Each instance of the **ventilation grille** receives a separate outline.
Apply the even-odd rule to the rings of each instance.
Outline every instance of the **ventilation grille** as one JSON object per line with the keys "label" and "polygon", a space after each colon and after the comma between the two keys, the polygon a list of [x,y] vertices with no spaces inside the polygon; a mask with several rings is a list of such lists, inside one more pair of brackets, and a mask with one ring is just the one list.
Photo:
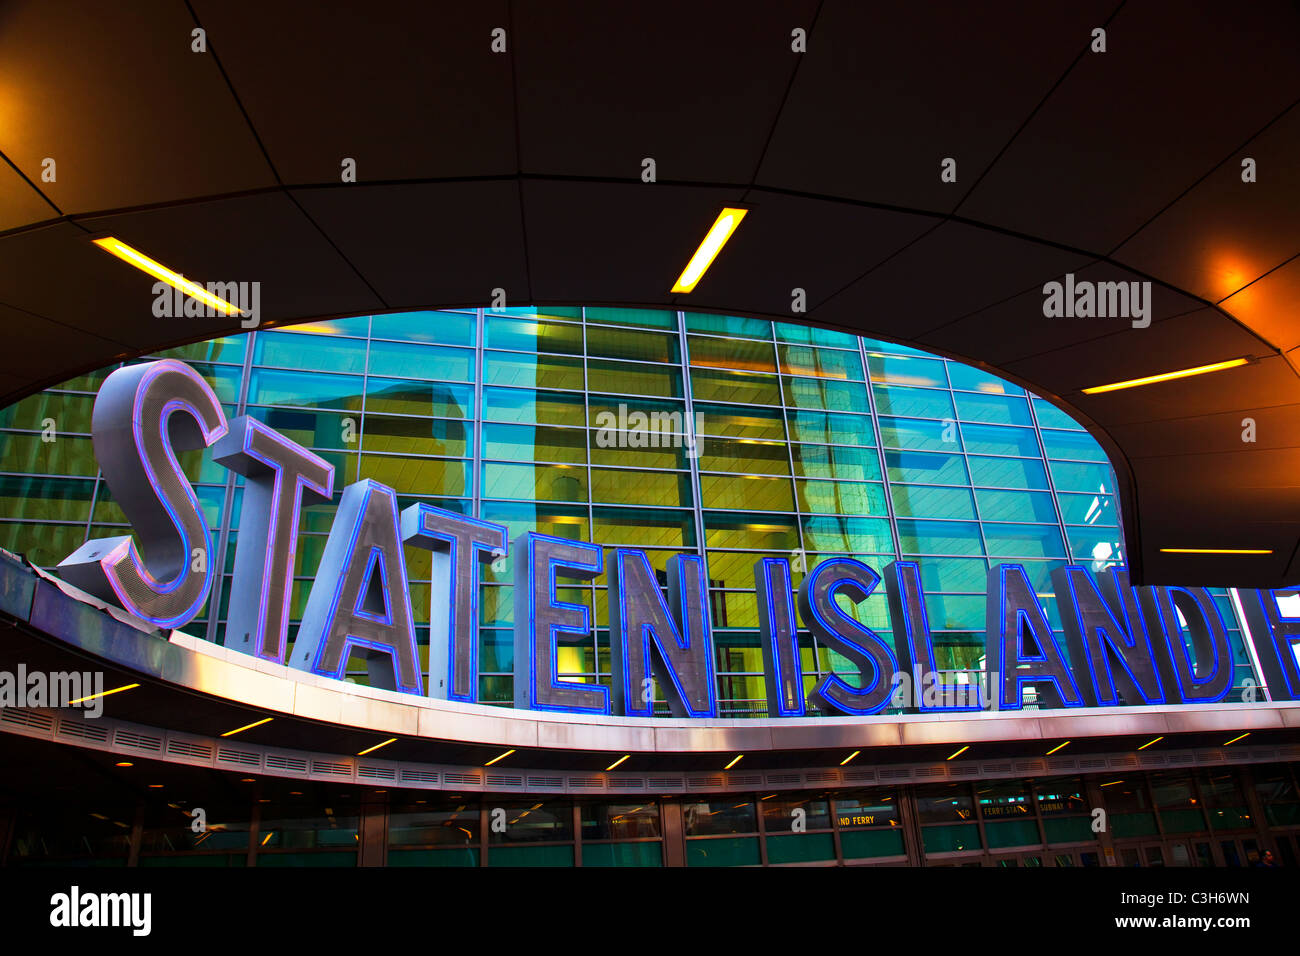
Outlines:
{"label": "ventilation grille", "polygon": [[843,776],[846,781],[869,781],[877,779],[875,770],[862,769],[857,770],[849,770],[843,772]]}
{"label": "ventilation grille", "polygon": [[1128,754],[1115,757],[1109,758],[1109,766],[1116,769],[1134,768],[1138,766],[1139,762],[1138,757],[1134,754]]}
{"label": "ventilation grille", "polygon": [[982,764],[982,771],[993,774],[1008,773],[1012,773],[1012,765],[1009,763],[999,763],[995,764]]}
{"label": "ventilation grille", "polygon": [[625,789],[645,789],[646,783],[645,778],[637,778],[619,777],[610,779],[610,786]]}
{"label": "ventilation grille", "polygon": [[312,760],[312,772],[316,774],[344,777],[352,777],[352,768],[349,764],[330,761],[324,761]]}
{"label": "ventilation grille", "polygon": [[439,779],[439,773],[432,771],[409,769],[403,769],[401,773],[401,779],[405,781],[424,783],[437,783]]}
{"label": "ventilation grille", "polygon": [[385,767],[361,765],[357,769],[357,776],[362,779],[383,780],[392,781],[397,779],[397,775],[394,769]]}
{"label": "ventilation grille", "polygon": [[522,776],[518,775],[512,775],[496,774],[488,773],[486,780],[488,786],[504,786],[515,787],[522,786],[523,782]]}
{"label": "ventilation grille", "polygon": [[170,738],[167,745],[167,753],[175,755],[205,760],[211,759],[213,749],[208,745]]}
{"label": "ventilation grille", "polygon": [[297,758],[276,754],[267,754],[266,759],[266,767],[274,769],[278,769],[300,773],[307,772],[307,761],[302,758]]}
{"label": "ventilation grille", "polygon": [[836,771],[813,771],[806,774],[807,780],[811,783],[822,783],[837,782],[840,774]]}
{"label": "ventilation grille", "polygon": [[913,778],[911,769],[882,769],[878,771],[878,775],[881,780],[905,780]]}
{"label": "ventilation grille", "polygon": [[1218,763],[1222,762],[1226,759],[1226,755],[1217,751],[1200,751],[1195,754],[1197,763]]}
{"label": "ventilation grille", "polygon": [[740,775],[742,776],[733,775],[729,778],[732,786],[760,786],[763,782],[763,778],[761,774]]}
{"label": "ventilation grille", "polygon": [[689,789],[698,789],[719,788],[723,786],[723,778],[719,776],[713,776],[709,777],[693,777],[687,779],[687,785]]}
{"label": "ventilation grille", "polygon": [[1015,763],[1015,770],[1019,773],[1039,773],[1046,770],[1046,765],[1044,761],[1040,760],[1033,760],[1029,761],[1021,761]]}
{"label": "ventilation grille", "polygon": [[949,768],[949,775],[953,777],[965,777],[978,776],[983,772],[980,768],[973,766],[954,766]]}
{"label": "ventilation grille", "polygon": [[801,775],[794,773],[784,773],[782,774],[771,774],[767,775],[767,783],[774,785],[797,785],[801,780]]}
{"label": "ventilation grille", "polygon": [[562,786],[564,780],[560,777],[548,776],[528,776],[528,787],[558,788]]}
{"label": "ventilation grille", "polygon": [[461,773],[447,772],[443,774],[444,782],[451,784],[480,785],[482,780],[480,775],[476,773]]}
{"label": "ventilation grille", "polygon": [[108,728],[79,721],[59,720],[58,736],[63,737],[74,738],[103,743],[108,740]]}
{"label": "ventilation grille", "polygon": [[570,777],[568,780],[569,785],[573,787],[588,788],[604,788],[604,782],[602,778],[598,777]]}
{"label": "ventilation grille", "polygon": [[1105,769],[1107,766],[1107,760],[1099,758],[1083,758],[1078,761],[1079,770],[1100,769]]}
{"label": "ventilation grille", "polygon": [[10,724],[27,727],[31,729],[43,732],[49,732],[53,726],[53,716],[41,714],[26,709],[16,708],[7,708],[0,710],[0,723]]}
{"label": "ventilation grille", "polygon": [[914,774],[917,778],[924,779],[929,779],[946,776],[946,768],[940,767],[921,767],[915,769]]}
{"label": "ventilation grille", "polygon": [[260,766],[260,760],[258,754],[233,748],[221,747],[218,751],[218,763],[230,763],[242,766],[256,767]]}
{"label": "ventilation grille", "polygon": [[160,752],[162,748],[162,741],[161,737],[133,732],[128,730],[118,729],[114,739],[117,746],[152,752]]}
{"label": "ventilation grille", "polygon": [[679,791],[683,789],[683,778],[665,778],[656,782],[662,784],[663,789],[669,792],[675,791]]}

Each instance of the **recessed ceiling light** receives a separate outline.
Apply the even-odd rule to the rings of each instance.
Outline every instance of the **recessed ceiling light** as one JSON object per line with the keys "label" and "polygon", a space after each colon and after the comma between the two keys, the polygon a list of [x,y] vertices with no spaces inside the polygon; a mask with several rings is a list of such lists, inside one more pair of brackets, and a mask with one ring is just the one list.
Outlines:
{"label": "recessed ceiling light", "polygon": [[131,265],[181,291],[217,311],[229,316],[242,315],[242,309],[208,291],[203,287],[187,279],[118,239],[111,236],[92,240],[97,246]]}
{"label": "recessed ceiling light", "polygon": [[1166,381],[1204,374],[1241,366],[1248,364],[1248,358],[1238,358],[1222,362],[1122,381],[1105,385],[1082,389],[1083,394],[1089,395],[1148,385]]}
{"label": "recessed ceiling light", "polygon": [[694,289],[748,211],[740,208],[727,207],[722,210],[671,290],[672,293],[689,293]]}

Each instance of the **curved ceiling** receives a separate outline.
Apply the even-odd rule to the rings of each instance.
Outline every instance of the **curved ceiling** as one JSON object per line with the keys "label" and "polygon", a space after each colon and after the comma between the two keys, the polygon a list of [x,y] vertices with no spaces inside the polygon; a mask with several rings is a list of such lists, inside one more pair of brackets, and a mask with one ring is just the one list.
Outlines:
{"label": "curved ceiling", "polygon": [[[842,0],[777,4],[666,2],[632,8],[602,2],[338,5],[161,0],[123,5],[44,0],[0,7],[0,317],[8,346],[0,356],[0,404],[124,357],[238,330],[238,319],[154,317],[151,279],[100,251],[89,239],[109,233],[197,281],[260,281],[262,325],[363,313],[489,303],[498,288],[510,303],[663,306],[804,321],[905,343],[987,367],[1048,397],[1091,428],[1119,474],[1129,563],[1138,582],[1283,587],[1293,582],[1300,531],[1300,453],[1293,435],[1300,390],[1295,361],[1300,333],[1300,8],[1295,4],[1142,3],[869,5]],[[1071,273],[1079,280],[1152,282],[1150,327],[1115,318],[1045,318],[1043,285]],[[673,297],[668,290],[724,203],[752,211],[693,294]],[[1243,357],[1250,363],[1218,373],[1090,396],[1082,388]],[[1259,555],[1176,554],[1163,548],[1260,549]],[[343,159],[356,160],[356,182],[341,182]],[[940,178],[943,159],[956,159],[956,183]],[[805,289],[807,312],[792,312],[793,289]],[[806,30],[807,52],[792,51],[793,30]],[[1106,52],[1092,52],[1094,28],[1105,29]],[[1243,159],[1255,160],[1256,182],[1243,182]],[[642,181],[645,158],[654,159],[656,182]],[[205,30],[207,50],[193,51],[195,29]]]}

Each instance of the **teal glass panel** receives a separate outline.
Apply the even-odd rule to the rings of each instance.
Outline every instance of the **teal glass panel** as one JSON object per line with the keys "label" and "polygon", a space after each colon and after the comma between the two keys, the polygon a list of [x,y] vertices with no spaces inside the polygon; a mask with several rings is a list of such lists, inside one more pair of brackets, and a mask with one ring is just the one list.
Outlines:
{"label": "teal glass panel", "polygon": [[947,368],[952,389],[972,391],[1000,395],[1024,395],[1024,390],[990,373],[956,362],[947,362]]}
{"label": "teal glass panel", "polygon": [[1064,843],[1090,841],[1095,841],[1096,837],[1091,828],[1091,817],[1048,817],[1042,820],[1047,843]]}
{"label": "teal glass panel", "polygon": [[399,867],[479,867],[480,851],[476,848],[458,847],[456,848],[421,849],[388,849],[387,866]]}
{"label": "teal glass panel", "polygon": [[583,351],[583,331],[580,324],[519,319],[489,314],[486,319],[484,348],[531,352],[559,353],[573,355],[581,355]]}
{"label": "teal glass panel", "polygon": [[985,521],[1010,521],[1055,523],[1057,518],[1051,495],[1045,492],[1011,491],[980,489],[976,493],[980,517]]}
{"label": "teal glass panel", "polygon": [[1063,493],[1056,495],[1062,518],[1066,524],[1076,525],[1115,526],[1117,522],[1114,497],[1108,495],[1090,494],[1076,494]]}
{"label": "teal glass panel", "polygon": [[869,353],[876,352],[903,355],[913,355],[923,357],[934,358],[932,354],[906,346],[871,338],[864,337],[860,340]]}
{"label": "teal glass panel", "polygon": [[811,516],[801,519],[805,547],[811,551],[831,551],[858,554],[891,552],[894,548],[888,521],[884,519],[851,517]]}
{"label": "teal glass panel", "polygon": [[351,411],[361,411],[363,378],[312,372],[254,369],[250,377],[248,400],[250,404],[285,405],[304,407],[333,408]]}
{"label": "teal glass panel", "polygon": [[1041,433],[1047,458],[1068,459],[1103,462],[1108,462],[1107,456],[1094,438],[1086,432],[1060,431],[1044,429]]}
{"label": "teal glass panel", "polygon": [[1088,527],[1090,528],[1067,528],[1071,556],[1076,560],[1084,561],[1089,560],[1122,563],[1123,543],[1118,528]]}
{"label": "teal glass panel", "polygon": [[296,369],[359,374],[365,370],[366,344],[364,340],[264,331],[255,335],[254,364]]}
{"label": "teal glass panel", "polygon": [[488,866],[494,867],[574,867],[574,857],[573,846],[491,846],[488,858]]}
{"label": "teal glass panel", "polygon": [[[1205,829],[1205,818],[1199,809],[1183,809],[1181,810],[1165,810],[1160,812],[1160,819],[1165,833],[1184,833],[1201,831]],[[1215,821],[1213,812],[1210,817],[1217,827],[1219,821]]]}
{"label": "teal glass panel", "polygon": [[444,346],[413,343],[371,341],[369,356],[369,374],[378,376],[457,381],[472,381],[474,354],[471,350]]}
{"label": "teal glass panel", "polygon": [[868,363],[870,381],[880,384],[938,388],[945,388],[948,384],[943,361],[931,358],[918,358],[891,356],[868,352]]}
{"label": "teal glass panel", "polygon": [[863,448],[804,444],[789,445],[789,456],[793,460],[794,474],[801,477],[847,480],[880,480],[878,455],[875,450]]}
{"label": "teal glass panel", "polygon": [[823,346],[857,350],[858,346],[857,338],[851,334],[827,329],[784,322],[775,322],[774,327],[776,339],[780,342],[802,345]]}
{"label": "teal glass panel", "polygon": [[890,485],[895,514],[901,517],[943,518],[948,519],[972,519],[976,518],[974,501],[968,489],[955,487],[913,486],[895,483]]}
{"label": "teal glass panel", "polygon": [[922,587],[928,592],[973,592],[985,594],[988,562],[981,558],[932,558],[920,563]]}
{"label": "teal glass panel", "polygon": [[1041,459],[994,458],[979,457],[971,455],[968,459],[971,477],[971,483],[977,486],[986,486],[1015,489],[1045,489],[1049,487],[1047,475]]}
{"label": "teal glass panel", "polygon": [[686,331],[744,338],[772,339],[772,322],[759,319],[701,313],[685,312]]}
{"label": "teal glass panel", "polygon": [[484,421],[493,421],[582,426],[586,425],[586,406],[582,395],[542,392],[527,389],[483,388]]}
{"label": "teal glass panel", "polygon": [[469,385],[445,383],[394,380],[371,377],[367,382],[366,409],[367,414],[375,412],[450,418],[468,418],[474,415],[473,387]]}
{"label": "teal glass panel", "polygon": [[872,387],[877,411],[881,415],[942,419],[956,419],[951,392],[932,388],[916,388],[897,385],[885,386],[876,385]]}
{"label": "teal glass panel", "polygon": [[742,837],[738,838],[692,839],[687,841],[687,865],[692,866],[715,866],[719,867],[740,866],[756,866],[760,864],[760,852],[757,837]]}
{"label": "teal glass panel", "polygon": [[865,387],[859,383],[827,379],[782,377],[784,402],[787,406],[845,412],[867,412],[869,408]]}
{"label": "teal glass panel", "polygon": [[1153,835],[1158,832],[1154,813],[1148,812],[1136,813],[1111,813],[1110,818],[1113,836],[1118,837],[1142,836]]}
{"label": "teal glass panel", "polygon": [[985,622],[986,598],[982,595],[958,595],[927,593],[925,597],[928,618],[932,628],[944,630],[968,630],[983,629]]}
{"label": "teal glass panel", "polygon": [[1033,396],[1031,400],[1036,418],[1041,428],[1073,429],[1082,430],[1081,426],[1065,412],[1045,400]]}
{"label": "teal glass panel", "polygon": [[472,313],[426,311],[373,316],[370,335],[375,338],[469,347],[475,346],[477,316]]}
{"label": "teal glass panel", "polygon": [[1053,483],[1057,491],[1066,491],[1115,494],[1116,490],[1113,472],[1108,464],[1091,464],[1051,461],[1049,465]]}
{"label": "teal glass panel", "polygon": [[967,451],[974,454],[1005,455],[1024,457],[1032,457],[1040,454],[1037,439],[1032,429],[993,425],[981,425],[962,423],[961,430]]}
{"label": "teal glass panel", "polygon": [[534,462],[586,463],[587,458],[587,434],[586,429],[485,423],[482,427],[484,458]]}
{"label": "teal glass panel", "polygon": [[[871,420],[868,416],[792,409],[786,412],[790,441],[870,446],[876,444]],[[696,405],[697,412],[701,406]],[[755,414],[761,410],[755,409]]]}
{"label": "teal glass panel", "polygon": [[551,317],[570,320],[580,320],[582,315],[582,309],[575,307],[531,306],[492,308],[488,310],[489,314],[522,317],[537,317],[544,318]]}
{"label": "teal glass panel", "polygon": [[357,866],[357,852],[334,852],[311,852],[307,853],[279,852],[259,852],[256,859],[256,866],[283,868],[296,867],[329,868],[352,867]]}
{"label": "teal glass panel", "polygon": [[1033,426],[1027,401],[1022,397],[958,392],[954,396],[959,417],[965,421],[1024,426]]}
{"label": "teal glass panel", "polygon": [[188,362],[194,361],[233,364],[242,364],[248,339],[244,334],[199,342],[151,353],[154,358],[173,358]]}
{"label": "teal glass panel", "polygon": [[1023,819],[1025,820],[985,821],[985,835],[990,849],[1008,847],[1037,845],[1042,842],[1037,825],[1033,819]]}
{"label": "teal glass panel", "polygon": [[857,482],[811,481],[800,479],[796,481],[796,502],[799,512],[848,515],[870,514],[875,515],[888,515],[882,484]]}
{"label": "teal glass panel", "polygon": [[613,843],[584,843],[582,850],[583,866],[600,867],[663,867],[662,844],[656,840],[645,842]]}
{"label": "teal glass panel", "polygon": [[885,459],[889,480],[898,482],[961,485],[971,484],[964,456],[953,454],[936,454],[906,451],[885,451]]}
{"label": "teal glass panel", "polygon": [[586,347],[587,355],[644,362],[677,363],[681,359],[677,335],[615,328],[589,327],[586,331]]}
{"label": "teal glass panel", "polygon": [[895,856],[901,856],[905,852],[902,832],[898,827],[889,829],[842,831],[840,837],[842,855],[845,860]]}
{"label": "teal glass panel", "polygon": [[780,370],[788,375],[811,376],[843,380],[863,381],[863,373],[861,360],[857,352],[823,349],[781,344],[777,348]]}
{"label": "teal glass panel", "polygon": [[1059,529],[1055,526],[1013,525],[986,523],[982,525],[989,556],[993,558],[1026,557],[1062,558],[1066,556]]}
{"label": "teal glass panel", "polygon": [[277,331],[313,335],[344,336],[363,338],[367,336],[370,325],[370,316],[363,315],[348,318],[320,321],[312,321],[285,326]]}
{"label": "teal glass panel", "polygon": [[904,554],[921,555],[974,555],[983,553],[979,525],[973,522],[924,521],[907,519],[899,519],[897,523],[900,537],[900,548]]}
{"label": "teal glass panel", "polygon": [[834,838],[828,833],[810,833],[808,834],[793,834],[769,835],[766,840],[766,845],[769,864],[796,863],[835,860]]}
{"label": "teal glass panel", "polygon": [[526,388],[549,388],[581,393],[584,386],[583,361],[581,357],[550,355],[536,356],[505,352],[483,352],[483,380],[485,384]]}
{"label": "teal glass panel", "polygon": [[886,448],[951,452],[962,450],[962,443],[955,423],[914,419],[905,419],[880,416],[879,423],[882,443]]}
{"label": "teal glass panel", "polygon": [[42,478],[13,475],[0,476],[0,518],[17,519],[33,522],[85,522],[90,516],[90,501],[94,492],[95,482],[93,478]]}

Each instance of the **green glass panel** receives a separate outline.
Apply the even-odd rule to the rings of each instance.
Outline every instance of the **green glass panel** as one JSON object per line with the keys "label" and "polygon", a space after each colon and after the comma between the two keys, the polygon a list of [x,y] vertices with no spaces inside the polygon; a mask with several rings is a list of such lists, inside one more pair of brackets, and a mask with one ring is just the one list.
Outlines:
{"label": "green glass panel", "polygon": [[489,853],[487,864],[491,867],[574,867],[574,859],[573,846],[565,846],[493,846]]}
{"label": "green glass panel", "polygon": [[489,314],[486,319],[484,348],[518,351],[581,355],[583,351],[583,330],[580,324],[572,324],[534,319],[522,319]]}
{"label": "green glass panel", "polygon": [[583,502],[587,501],[587,468],[563,465],[536,465],[489,463],[483,464],[483,496],[487,498],[501,498],[531,501],[560,501]]}
{"label": "green glass panel", "polygon": [[798,508],[799,512],[846,515],[888,515],[883,486],[875,483],[851,482],[811,481],[797,478],[795,483]]}
{"label": "green glass panel", "polygon": [[1113,496],[1091,494],[1057,494],[1061,517],[1066,524],[1114,527],[1117,523]]}
{"label": "green glass panel", "polygon": [[897,523],[900,537],[900,547],[904,554],[927,555],[974,555],[983,553],[979,524],[972,522],[948,522],[899,519]]}
{"label": "green glass panel", "polygon": [[664,507],[683,506],[689,507],[692,503],[690,474],[678,472],[633,471],[629,469],[592,469],[591,478],[592,501],[596,503],[615,504],[633,504]]}
{"label": "green glass panel", "polygon": [[250,404],[285,405],[304,407],[334,408],[351,411],[361,411],[363,378],[312,372],[260,369],[253,369],[250,378],[248,400]]}
{"label": "green glass panel", "polygon": [[782,404],[780,386],[776,376],[771,374],[737,371],[693,368],[690,373],[692,394],[696,400],[730,402],[748,405],[765,405],[774,406]]}
{"label": "green glass panel", "polygon": [[1013,525],[993,524],[986,521],[982,526],[989,556],[998,558],[1025,557],[1065,558],[1065,551],[1059,530],[1056,526],[1042,525]]}
{"label": "green glass panel", "polygon": [[679,363],[679,348],[676,336],[661,333],[632,331],[625,329],[591,327],[586,330],[587,355],[646,362]]}
{"label": "green glass panel", "polygon": [[1034,432],[1031,428],[1020,428],[1008,426],[963,423],[960,430],[968,453],[1007,456],[1032,457],[1040,454],[1038,442]]}
{"label": "green glass panel", "polygon": [[1114,494],[1116,490],[1113,472],[1109,465],[1050,461],[1049,465],[1053,483],[1057,491],[1067,491]]}
{"label": "green glass panel", "polygon": [[742,475],[700,475],[702,503],[704,507],[737,510],[766,511],[794,511],[793,487],[790,478],[773,478]]}
{"label": "green glass panel", "polygon": [[1039,845],[1041,841],[1037,825],[1033,819],[1018,820],[993,821],[985,823],[985,835],[990,849],[1017,846]]}
{"label": "green glass panel", "polygon": [[[1196,832],[1205,829],[1205,819],[1200,810],[1194,809],[1160,811],[1160,818],[1164,831],[1168,833],[1179,833]],[[1217,824],[1212,813],[1211,819]]]}
{"label": "green glass panel", "polygon": [[[84,523],[69,524],[0,522],[0,547],[13,553],[21,554],[37,566],[47,568],[56,566],[86,541],[86,531]],[[122,529],[116,529],[116,534],[122,534]]]}
{"label": "green glass panel", "polygon": [[977,824],[970,823],[947,826],[925,826],[922,830],[924,852],[928,854],[981,849],[980,839]]}
{"label": "green glass panel", "polygon": [[90,434],[94,401],[92,396],[50,391],[45,391],[27,397],[0,410],[0,428],[23,429],[48,432],[53,436],[65,434]]}
{"label": "green glass panel", "polygon": [[902,856],[905,851],[902,831],[898,828],[842,831],[840,835],[841,850],[844,860],[892,856]]}
{"label": "green glass panel", "polygon": [[792,460],[795,475],[804,477],[849,480],[880,480],[879,460],[878,455],[873,449],[826,445],[792,444],[788,453]]}
{"label": "green glass panel", "polygon": [[785,322],[775,322],[773,327],[777,341],[800,345],[822,346],[858,350],[858,341],[855,335],[822,328]]}
{"label": "green glass panel", "polygon": [[332,867],[355,867],[357,863],[357,852],[272,853],[262,852],[257,855],[256,862],[257,867]]}
{"label": "green glass panel", "polygon": [[796,834],[770,835],[765,839],[769,864],[775,864],[831,860],[835,859],[834,843],[831,834]]}
{"label": "green glass panel", "polygon": [[476,848],[459,847],[455,848],[425,849],[388,849],[387,865],[397,867],[479,867],[480,851]]}
{"label": "green glass panel", "polygon": [[740,439],[784,441],[786,434],[782,414],[778,409],[752,408],[695,403],[694,409],[700,421],[699,434],[706,436],[725,436]]}
{"label": "green glass panel", "polygon": [[501,352],[483,352],[483,384],[529,388],[547,388],[578,392],[583,390],[583,360],[579,357],[549,356],[535,356]]}
{"label": "green glass panel", "polygon": [[760,475],[790,475],[790,455],[784,442],[766,442],[749,439],[712,438],[701,444],[699,466],[702,471],[716,471]]}
{"label": "green glass panel", "polygon": [[385,412],[429,417],[468,418],[474,416],[473,386],[447,383],[407,381],[376,378],[372,377],[367,382],[366,413]]}
{"label": "green glass panel", "polygon": [[1158,832],[1154,813],[1142,812],[1140,813],[1111,813],[1110,818],[1113,836],[1118,837],[1141,836],[1156,834]]}
{"label": "green glass panel", "polygon": [[469,493],[470,466],[468,461],[437,459],[426,459],[402,456],[363,454],[360,458],[360,479],[372,478],[394,489],[400,494],[423,496],[461,496]]}
{"label": "green glass panel", "polygon": [[805,547],[810,551],[832,551],[862,554],[889,552],[893,550],[893,541],[888,521],[880,518],[817,515],[801,518]]}
{"label": "green glass panel", "polygon": [[865,387],[861,383],[835,380],[782,376],[782,385],[785,404],[793,407],[817,409],[840,412],[867,412],[869,408]]}
{"label": "green glass panel", "polygon": [[1048,487],[1047,475],[1041,460],[1027,459],[983,457],[970,456],[968,460],[973,484],[979,486],[989,486],[1005,488],[1044,489]]}
{"label": "green glass panel", "polygon": [[779,344],[777,348],[780,370],[785,374],[859,381],[864,379],[860,356],[856,352],[811,348],[804,346]]}
{"label": "green glass panel", "polygon": [[786,411],[790,441],[871,446],[876,444],[871,419],[864,415],[833,413],[802,409]]}
{"label": "green glass panel", "polygon": [[368,452],[378,452],[456,457],[472,454],[472,426],[462,421],[454,420],[395,417],[368,414],[365,419],[363,441],[363,449]]}
{"label": "green glass panel", "polygon": [[1095,840],[1096,836],[1091,829],[1091,817],[1048,817],[1043,820],[1044,831],[1048,843],[1061,843],[1078,842]]}
{"label": "green glass panel", "polygon": [[94,491],[95,481],[90,478],[35,478],[19,476],[0,476],[0,518],[19,519],[31,522],[86,522],[90,513],[90,501]]}
{"label": "green glass panel", "polygon": [[687,865],[692,866],[756,866],[760,864],[760,852],[757,837],[739,837],[740,838],[693,839],[687,841]]}
{"label": "green glass panel", "polygon": [[30,474],[44,474],[60,476],[81,476],[93,478],[98,470],[91,439],[87,437],[58,436],[56,440],[47,442],[38,434],[0,433],[0,470]]}
{"label": "green glass panel", "polygon": [[950,452],[960,451],[963,447],[955,423],[914,419],[891,418],[880,416],[879,423],[882,444],[888,448]]}
{"label": "green glass panel", "polygon": [[958,414],[963,421],[1023,426],[1033,426],[1028,404],[1023,397],[956,392],[954,396]]}
{"label": "green glass panel", "polygon": [[587,363],[587,387],[594,392],[613,392],[617,394],[678,397],[683,395],[681,376],[677,370],[670,367],[647,364],[597,359],[589,359]]}
{"label": "green glass panel", "polygon": [[676,330],[677,325],[675,312],[667,310],[630,309],[623,308],[585,308],[585,316],[588,324],[602,324],[625,325]]}
{"label": "green glass panel", "polygon": [[584,843],[582,850],[583,866],[600,867],[627,866],[634,867],[663,867],[662,844],[656,840],[647,842],[615,843]]}

